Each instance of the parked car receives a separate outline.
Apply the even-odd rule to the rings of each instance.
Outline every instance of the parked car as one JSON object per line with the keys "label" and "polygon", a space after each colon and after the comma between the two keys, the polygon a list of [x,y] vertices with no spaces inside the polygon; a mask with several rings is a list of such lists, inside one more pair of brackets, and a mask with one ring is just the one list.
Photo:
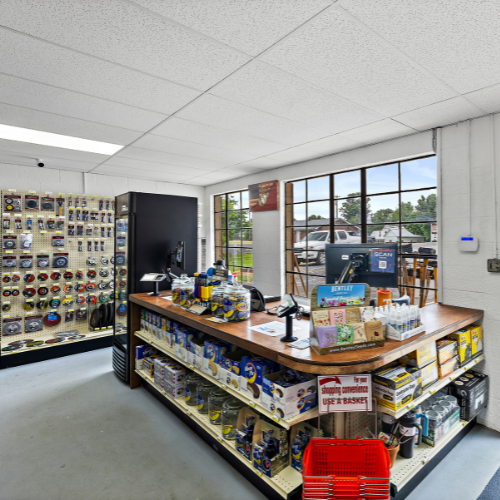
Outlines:
{"label": "parked car", "polygon": [[[367,243],[376,243],[376,238],[370,235],[367,235]],[[356,236],[360,238],[361,238],[361,234],[359,231],[353,232],[355,231],[348,231],[348,235],[349,234],[352,236]]]}
{"label": "parked car", "polygon": [[[312,232],[307,235],[298,242],[294,244],[294,252],[298,261],[314,261],[320,265],[325,265],[325,244],[330,243],[330,231],[325,230],[321,231]],[[334,230],[334,241],[340,243],[361,243],[361,236],[355,236],[344,230]]]}

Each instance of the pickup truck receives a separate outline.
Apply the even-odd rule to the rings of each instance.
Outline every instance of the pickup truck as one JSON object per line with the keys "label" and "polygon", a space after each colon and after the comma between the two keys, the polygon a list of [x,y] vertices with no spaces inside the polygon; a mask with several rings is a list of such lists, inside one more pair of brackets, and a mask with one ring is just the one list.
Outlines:
{"label": "pickup truck", "polygon": [[[298,242],[294,244],[294,251],[297,261],[314,261],[320,265],[325,265],[325,244],[330,243],[330,230],[324,230],[310,233]],[[344,230],[334,230],[334,241],[340,243],[361,243],[361,237],[359,236],[353,235]]]}

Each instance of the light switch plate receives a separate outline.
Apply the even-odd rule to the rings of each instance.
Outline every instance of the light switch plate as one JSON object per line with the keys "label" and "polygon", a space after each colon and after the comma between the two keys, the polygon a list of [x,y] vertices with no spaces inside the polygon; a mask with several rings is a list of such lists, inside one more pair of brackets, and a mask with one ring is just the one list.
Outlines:
{"label": "light switch plate", "polygon": [[496,259],[489,259],[487,260],[488,268],[488,272],[500,272],[500,259],[498,259],[494,258]]}

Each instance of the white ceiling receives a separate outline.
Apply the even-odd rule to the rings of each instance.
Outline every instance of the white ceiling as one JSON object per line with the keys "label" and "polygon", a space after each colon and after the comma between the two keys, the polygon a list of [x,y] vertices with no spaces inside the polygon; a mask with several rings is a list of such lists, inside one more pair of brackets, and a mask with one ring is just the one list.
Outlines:
{"label": "white ceiling", "polygon": [[499,0],[380,0],[371,3],[364,0],[133,0],[50,0],[2,0],[0,23],[0,123],[125,145],[114,157],[0,140],[0,162],[33,165],[36,157],[44,158],[48,167],[198,185],[203,186],[452,123],[500,110],[500,40],[498,36]]}

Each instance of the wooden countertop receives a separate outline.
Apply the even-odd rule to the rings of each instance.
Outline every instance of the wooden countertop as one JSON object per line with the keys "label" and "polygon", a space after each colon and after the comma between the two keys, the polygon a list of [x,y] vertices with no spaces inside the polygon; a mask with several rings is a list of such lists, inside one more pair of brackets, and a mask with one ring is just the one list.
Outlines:
{"label": "wooden countertop", "polygon": [[[373,370],[409,353],[431,341],[437,340],[459,329],[483,319],[483,310],[436,304],[421,309],[422,322],[426,325],[427,331],[402,342],[386,339],[385,346],[325,355],[319,355],[312,349],[296,349],[280,341],[278,337],[271,337],[251,330],[250,327],[273,321],[285,321],[267,313],[252,312],[249,320],[237,323],[228,322],[219,324],[207,321],[208,315],[197,316],[187,312],[163,297],[169,296],[171,292],[164,292],[161,297],[153,297],[146,293],[130,295],[129,301],[178,321],[222,340],[226,341],[294,369],[316,374],[341,374],[358,373]],[[300,321],[294,320],[294,325],[301,329],[293,332],[298,339],[309,338],[309,319],[304,319]],[[280,303],[279,302],[267,304],[269,308]]]}

